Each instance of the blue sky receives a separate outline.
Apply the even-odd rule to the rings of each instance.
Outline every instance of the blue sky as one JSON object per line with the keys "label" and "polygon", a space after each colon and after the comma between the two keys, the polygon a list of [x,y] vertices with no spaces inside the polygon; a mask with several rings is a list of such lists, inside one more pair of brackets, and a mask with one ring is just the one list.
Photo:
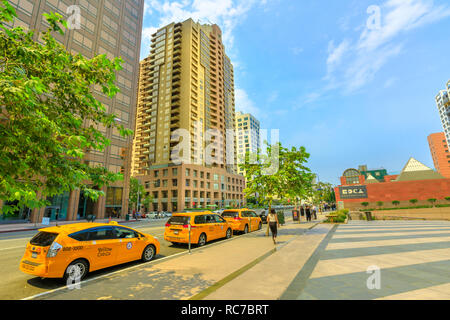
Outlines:
{"label": "blue sky", "polygon": [[345,169],[367,163],[369,168],[385,167],[389,172],[399,172],[411,156],[433,168],[427,140],[428,135],[442,130],[434,98],[450,78],[450,5],[447,0],[326,0],[317,1],[281,0],[247,1],[227,0],[187,0],[169,1],[145,0],[145,10],[141,59],[148,55],[151,34],[158,28],[173,21],[183,21],[190,17],[203,23],[216,23],[221,27],[227,54],[231,58],[235,71],[236,110],[253,113],[260,121],[262,129],[280,129],[280,141],[287,146],[305,146],[310,155],[309,167],[319,175],[320,180],[338,184],[338,178]]}

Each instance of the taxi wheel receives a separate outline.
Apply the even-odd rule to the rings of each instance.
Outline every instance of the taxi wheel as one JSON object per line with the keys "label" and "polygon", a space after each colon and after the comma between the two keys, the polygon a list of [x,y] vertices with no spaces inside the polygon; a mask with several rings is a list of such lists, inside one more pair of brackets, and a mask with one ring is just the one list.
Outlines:
{"label": "taxi wheel", "polygon": [[153,258],[155,254],[155,247],[152,245],[148,245],[144,250],[142,256],[142,261],[147,262],[151,261]]}
{"label": "taxi wheel", "polygon": [[232,236],[232,232],[231,228],[229,228],[226,233],[226,239],[230,239]]}
{"label": "taxi wheel", "polygon": [[78,279],[81,281],[87,274],[88,272],[88,268],[89,268],[88,264],[85,260],[81,259],[73,261],[67,268],[64,274],[64,279],[67,283],[68,280],[75,281]]}
{"label": "taxi wheel", "polygon": [[205,245],[207,241],[206,234],[202,233],[199,238],[197,246],[198,245],[200,247]]}
{"label": "taxi wheel", "polygon": [[243,233],[246,234],[248,233],[248,225],[245,225],[245,227]]}

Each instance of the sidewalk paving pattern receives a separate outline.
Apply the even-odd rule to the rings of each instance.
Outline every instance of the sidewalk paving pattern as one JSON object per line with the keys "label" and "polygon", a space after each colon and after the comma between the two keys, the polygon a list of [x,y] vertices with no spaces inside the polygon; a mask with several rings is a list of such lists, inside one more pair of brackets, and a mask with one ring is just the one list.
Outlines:
{"label": "sidewalk paving pattern", "polygon": [[[78,290],[65,289],[37,297],[37,299],[145,299],[272,300],[323,299],[338,300],[395,299],[450,299],[450,223],[443,221],[351,221],[345,225],[290,223],[280,229],[277,245],[274,249],[271,238],[265,237],[265,226],[261,231],[219,242],[195,250],[190,254],[184,254],[166,259],[160,259],[131,270],[127,270],[82,284],[82,288]],[[370,266],[380,267],[381,289],[368,289],[367,282],[372,273],[367,271]]]}
{"label": "sidewalk paving pattern", "polygon": [[[385,221],[360,222],[354,221],[346,225],[341,225],[336,231],[325,249],[320,255],[320,259],[303,289],[294,294],[283,297],[289,299],[327,299],[334,300],[338,299],[355,300],[382,299],[450,299],[450,223],[435,221],[431,222]],[[372,273],[366,270],[371,266],[376,266],[380,268],[380,289],[368,289],[367,282]]]}

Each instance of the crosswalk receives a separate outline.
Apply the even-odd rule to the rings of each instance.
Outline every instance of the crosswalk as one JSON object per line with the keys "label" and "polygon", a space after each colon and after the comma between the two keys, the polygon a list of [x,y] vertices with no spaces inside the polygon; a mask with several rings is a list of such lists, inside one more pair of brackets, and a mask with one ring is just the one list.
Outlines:
{"label": "crosswalk", "polygon": [[[378,299],[450,299],[450,222],[442,221],[352,221],[348,224],[339,226],[323,251],[298,299],[342,299],[355,300]],[[380,288],[375,288],[367,283],[373,280],[376,269]]]}

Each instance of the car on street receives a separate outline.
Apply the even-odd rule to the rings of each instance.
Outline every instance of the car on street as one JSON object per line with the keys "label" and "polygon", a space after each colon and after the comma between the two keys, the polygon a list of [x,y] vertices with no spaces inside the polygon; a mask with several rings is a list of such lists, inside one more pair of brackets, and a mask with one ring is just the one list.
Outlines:
{"label": "car on street", "polygon": [[267,222],[267,210],[262,210],[261,212],[257,213],[257,216],[260,217],[261,220],[263,224],[266,224]]}
{"label": "car on street", "polygon": [[230,209],[224,210],[221,216],[231,225],[233,231],[238,232],[247,233],[253,231],[260,230],[262,226],[262,221],[260,217],[253,211],[245,208],[241,209]]}
{"label": "car on street", "polygon": [[[209,211],[205,211],[203,212],[191,212],[177,213],[172,215],[165,225],[164,239],[175,244],[188,244],[190,238],[191,244],[196,244],[201,247],[210,241],[223,238],[231,238],[233,232],[231,227],[226,220],[220,216]],[[190,228],[190,236],[189,233],[189,226]]]}
{"label": "car on street", "polygon": [[156,237],[119,224],[113,221],[109,223],[77,223],[51,227],[41,229],[27,244],[24,255],[20,262],[20,270],[25,273],[45,278],[61,278],[73,280],[82,279],[90,272],[101,269],[137,260],[150,261],[160,250],[160,242]]}
{"label": "car on street", "polygon": [[159,212],[155,212],[155,211],[153,212],[149,212],[151,213],[147,214],[147,217],[151,219],[155,219],[157,217],[158,213]]}

